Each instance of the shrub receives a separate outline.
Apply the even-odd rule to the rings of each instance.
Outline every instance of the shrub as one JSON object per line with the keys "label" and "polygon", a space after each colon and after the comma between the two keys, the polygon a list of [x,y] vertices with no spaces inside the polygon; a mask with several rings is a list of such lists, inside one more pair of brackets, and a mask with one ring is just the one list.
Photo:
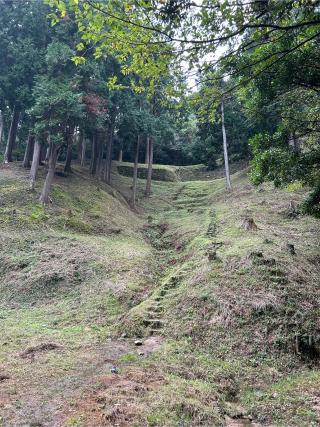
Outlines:
{"label": "shrub", "polygon": [[313,190],[305,201],[301,206],[301,211],[304,213],[312,215],[318,218],[320,218],[320,180],[319,182]]}

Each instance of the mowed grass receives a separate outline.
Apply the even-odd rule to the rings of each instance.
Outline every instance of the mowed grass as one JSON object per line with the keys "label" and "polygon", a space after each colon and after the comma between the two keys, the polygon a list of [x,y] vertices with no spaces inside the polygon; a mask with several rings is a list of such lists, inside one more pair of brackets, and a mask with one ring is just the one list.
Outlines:
{"label": "mowed grass", "polygon": [[[2,195],[6,194],[0,210],[1,235],[0,318],[1,325],[0,372],[10,378],[0,383],[4,390],[3,425],[13,426],[24,420],[45,425],[78,426],[110,425],[187,426],[224,426],[228,419],[242,419],[250,425],[250,418],[262,425],[316,426],[319,421],[318,364],[319,309],[318,221],[307,216],[290,217],[287,209],[291,200],[298,204],[305,196],[306,190],[299,188],[295,191],[275,190],[267,184],[254,189],[243,170],[232,176],[234,190],[226,193],[224,179],[209,180],[202,167],[168,168],[178,178],[173,181],[154,181],[152,196],[147,199],[144,195],[145,179],[138,179],[138,208],[134,213],[129,208],[131,178],[118,174],[114,167],[112,188],[90,177],[84,169],[75,165],[73,174],[68,177],[56,177],[50,207],[44,208],[38,204],[37,197],[43,176],[41,171],[36,193],[27,192],[27,177],[20,167],[7,170],[7,178],[0,181]],[[146,321],[156,300],[162,308],[157,314],[162,323],[157,333],[166,340],[155,352],[139,355],[139,348],[131,345],[132,340],[149,337],[150,329]],[[243,225],[245,218],[253,218],[257,230],[246,230]],[[120,368],[117,375],[110,376],[110,360]],[[294,245],[295,255],[290,252],[288,244]],[[54,344],[55,348],[47,350],[47,344]],[[129,338],[119,339],[123,333]]]}

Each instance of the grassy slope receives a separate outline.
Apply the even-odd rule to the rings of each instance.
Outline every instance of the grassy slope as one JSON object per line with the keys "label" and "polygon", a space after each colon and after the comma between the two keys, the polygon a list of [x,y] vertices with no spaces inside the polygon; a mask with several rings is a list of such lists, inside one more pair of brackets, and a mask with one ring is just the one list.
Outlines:
{"label": "grassy slope", "polygon": [[[53,204],[46,211],[36,204],[36,196],[26,191],[26,176],[18,167],[0,174],[1,195],[0,310],[1,331],[0,375],[11,377],[0,381],[0,412],[4,426],[33,425],[54,426],[141,425],[160,426],[231,425],[235,416],[247,423],[249,416],[262,425],[311,426],[319,422],[319,396],[320,376],[317,370],[313,345],[319,331],[319,277],[317,243],[318,221],[308,217],[289,218],[285,212],[290,200],[300,201],[303,191],[292,193],[276,191],[267,186],[254,190],[242,172],[233,175],[235,188],[232,194],[225,194],[223,180],[182,182],[155,182],[151,200],[140,199],[141,214],[131,212],[121,194],[127,197],[131,179],[114,174],[115,190],[91,180],[80,168],[69,178],[57,177],[53,193]],[[149,335],[154,317],[157,321],[154,333],[165,337],[165,342],[159,350],[145,357],[139,357],[131,339]],[[245,231],[240,227],[245,216],[254,217],[258,231]],[[290,255],[286,243],[295,244],[296,255]],[[110,374],[111,363],[120,368],[119,375]],[[118,339],[123,332],[130,338]],[[140,181],[141,195],[144,182]]]}
{"label": "grassy slope", "polygon": [[[157,165],[157,164],[153,166],[153,172],[152,176],[154,181],[166,181],[170,182],[181,181],[200,180],[205,181],[223,177],[225,172],[220,168],[210,171],[207,170],[206,166],[202,164],[186,166],[162,165]],[[131,177],[133,173],[133,163],[125,162],[119,162],[113,161],[113,167],[115,171],[124,176]],[[241,161],[239,162],[233,162],[230,166],[231,173],[234,173],[246,167],[248,162]],[[138,164],[138,177],[141,178],[146,179],[147,175],[147,164]]]}

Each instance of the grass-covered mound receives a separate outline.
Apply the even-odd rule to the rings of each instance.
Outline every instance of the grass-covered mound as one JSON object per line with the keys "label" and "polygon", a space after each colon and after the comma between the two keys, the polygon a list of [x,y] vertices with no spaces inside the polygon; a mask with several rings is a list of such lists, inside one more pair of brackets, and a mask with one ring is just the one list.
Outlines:
{"label": "grass-covered mound", "polygon": [[[203,164],[185,166],[163,165],[157,165],[153,165],[153,170],[152,177],[154,181],[176,182],[177,181],[209,181],[215,179],[224,177],[225,172],[223,167],[220,167],[213,170],[207,170],[207,167]],[[114,168],[120,175],[132,178],[133,172],[133,163],[125,162],[114,162]],[[247,163],[242,161],[243,162],[234,162],[230,164],[230,170],[232,174],[247,167]],[[147,164],[139,164],[138,171],[138,177],[142,179],[147,179]]]}
{"label": "grass-covered mound", "polygon": [[[156,181],[160,181],[173,182],[179,180],[175,172],[174,167],[161,165],[154,165],[152,175],[152,179]],[[122,163],[117,162],[116,164],[117,170],[119,174],[128,177],[132,177],[133,173],[133,163],[126,163],[122,162]],[[138,169],[138,178],[145,179],[147,178],[147,174],[148,170],[147,165],[139,164]]]}

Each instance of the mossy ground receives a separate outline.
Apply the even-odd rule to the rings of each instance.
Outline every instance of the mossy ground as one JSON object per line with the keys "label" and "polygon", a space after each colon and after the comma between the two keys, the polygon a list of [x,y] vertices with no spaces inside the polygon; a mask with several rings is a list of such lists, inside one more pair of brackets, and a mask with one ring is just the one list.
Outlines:
{"label": "mossy ground", "polygon": [[[144,180],[139,180],[138,212],[131,212],[126,201],[130,196],[131,178],[113,173],[113,189],[88,176],[84,169],[74,165],[74,173],[67,177],[56,176],[50,207],[44,209],[36,200],[44,174],[40,171],[36,193],[28,193],[26,173],[18,166],[1,170],[0,243],[0,320],[1,326],[0,375],[9,377],[0,381],[0,410],[2,426],[36,425],[49,426],[224,426],[234,420],[254,425],[315,426],[319,423],[319,322],[319,220],[306,216],[291,217],[287,210],[290,201],[300,202],[305,195],[305,189],[275,190],[268,185],[252,188],[244,170],[233,175],[233,192],[226,193],[223,179],[209,180],[202,168],[168,168],[177,178],[168,182],[154,181],[151,199],[143,196]],[[134,346],[132,340],[150,335],[150,310],[159,318],[156,333],[165,338],[164,343],[151,351]],[[254,232],[241,227],[246,217],[253,218],[258,228]],[[117,365],[118,375],[109,372],[112,365]],[[294,245],[295,255],[291,253],[287,244]]]}

